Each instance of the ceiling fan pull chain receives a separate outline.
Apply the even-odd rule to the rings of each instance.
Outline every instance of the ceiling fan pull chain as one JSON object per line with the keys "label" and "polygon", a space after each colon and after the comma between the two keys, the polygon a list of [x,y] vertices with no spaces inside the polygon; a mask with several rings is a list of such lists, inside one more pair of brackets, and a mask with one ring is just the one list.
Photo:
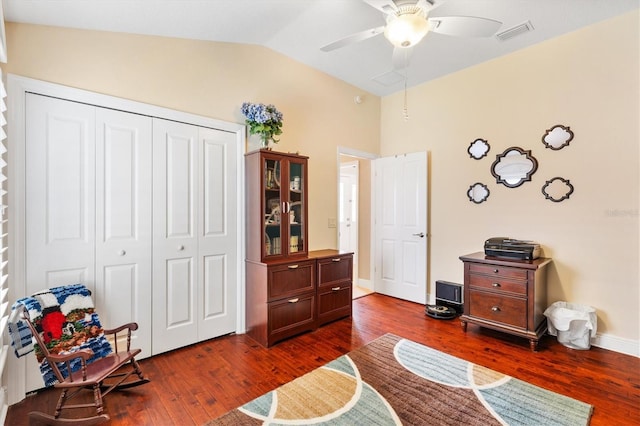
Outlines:
{"label": "ceiling fan pull chain", "polygon": [[407,98],[408,98],[407,90],[408,70],[408,65],[405,69],[404,90],[404,100],[403,117],[404,121],[408,121],[409,119]]}

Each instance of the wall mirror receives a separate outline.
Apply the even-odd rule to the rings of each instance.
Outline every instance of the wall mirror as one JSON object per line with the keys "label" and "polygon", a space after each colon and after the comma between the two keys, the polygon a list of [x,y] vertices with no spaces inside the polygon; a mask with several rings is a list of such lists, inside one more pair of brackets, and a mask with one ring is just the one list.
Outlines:
{"label": "wall mirror", "polygon": [[508,187],[513,188],[520,186],[526,181],[530,181],[538,166],[537,160],[531,155],[531,151],[526,151],[518,147],[512,147],[506,149],[502,154],[496,155],[496,159],[491,167],[491,174],[496,177],[497,183],[501,183]]}
{"label": "wall mirror", "polygon": [[547,130],[542,138],[542,141],[546,148],[549,148],[553,150],[559,150],[568,145],[573,138],[574,134],[568,126],[556,125],[551,128]]}
{"label": "wall mirror", "polygon": [[570,181],[561,177],[555,177],[546,181],[542,188],[542,192],[547,200],[555,202],[560,202],[568,198],[574,192],[574,188]]}
{"label": "wall mirror", "polygon": [[470,186],[467,192],[467,197],[468,195],[469,200],[477,204],[479,204],[487,200],[489,196],[490,192],[487,186],[479,182]]}
{"label": "wall mirror", "polygon": [[486,156],[490,149],[490,146],[486,140],[481,139],[477,139],[472,142],[468,148],[468,152],[471,158],[478,160]]}

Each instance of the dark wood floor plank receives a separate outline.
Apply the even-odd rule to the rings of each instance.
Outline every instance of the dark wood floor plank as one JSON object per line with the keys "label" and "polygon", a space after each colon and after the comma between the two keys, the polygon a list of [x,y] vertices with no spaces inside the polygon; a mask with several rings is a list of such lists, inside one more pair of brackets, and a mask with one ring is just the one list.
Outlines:
{"label": "dark wood floor plank", "polygon": [[[341,320],[280,343],[268,349],[262,347],[245,335],[230,335],[140,361],[143,371],[153,380],[149,384],[123,392],[114,392],[105,398],[105,410],[112,418],[110,425],[126,426],[157,425],[199,425],[318,367],[389,332],[404,337],[550,390],[564,394],[594,405],[593,425],[640,425],[640,359],[593,347],[586,351],[567,349],[550,336],[542,338],[539,352],[530,352],[528,341],[471,325],[464,334],[458,320],[437,320],[424,316],[424,306],[380,295],[370,295],[354,301],[354,318]],[[10,407],[6,425],[27,425],[27,412],[35,410],[53,413],[59,391],[48,388]]]}

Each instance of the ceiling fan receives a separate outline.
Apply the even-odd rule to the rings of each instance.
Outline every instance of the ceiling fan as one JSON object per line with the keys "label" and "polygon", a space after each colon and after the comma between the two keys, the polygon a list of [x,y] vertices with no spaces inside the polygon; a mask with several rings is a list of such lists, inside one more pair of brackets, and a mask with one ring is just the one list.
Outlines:
{"label": "ceiling fan", "polygon": [[395,48],[393,58],[394,68],[402,68],[407,66],[410,49],[420,42],[429,31],[446,35],[468,37],[489,37],[496,33],[502,23],[488,18],[465,16],[447,16],[429,17],[429,13],[435,8],[441,5],[445,0],[362,0],[367,4],[381,11],[385,15],[386,25],[381,26],[358,32],[322,47],[322,51],[329,52],[373,37],[383,33]]}

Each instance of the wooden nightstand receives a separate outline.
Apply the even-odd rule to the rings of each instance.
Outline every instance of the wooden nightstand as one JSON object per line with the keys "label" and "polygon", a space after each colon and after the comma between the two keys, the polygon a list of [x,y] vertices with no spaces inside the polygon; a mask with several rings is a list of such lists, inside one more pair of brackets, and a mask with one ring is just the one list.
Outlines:
{"label": "wooden nightstand", "polygon": [[466,332],[467,322],[529,339],[531,350],[536,352],[539,340],[547,329],[546,317],[542,314],[546,308],[546,267],[553,260],[549,258],[540,258],[531,261],[515,260],[486,256],[483,251],[459,257],[464,263],[464,313],[461,317],[462,328]]}

